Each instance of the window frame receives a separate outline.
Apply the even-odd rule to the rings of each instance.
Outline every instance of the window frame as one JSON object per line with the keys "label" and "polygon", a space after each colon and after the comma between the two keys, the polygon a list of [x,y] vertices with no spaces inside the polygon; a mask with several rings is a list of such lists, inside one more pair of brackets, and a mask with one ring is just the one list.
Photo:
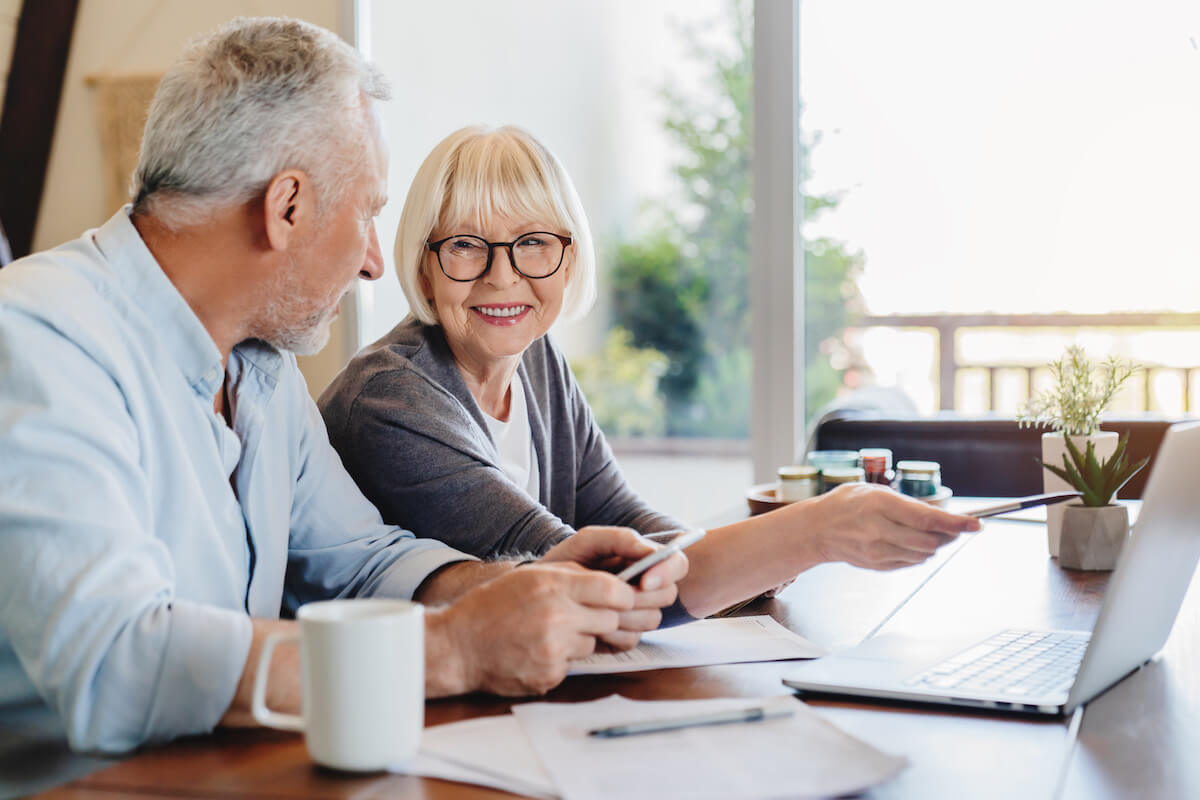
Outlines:
{"label": "window frame", "polygon": [[751,441],[753,472],[756,482],[771,481],[779,465],[799,463],[805,453],[804,350],[805,276],[801,230],[802,225],[799,48],[800,0],[754,0],[753,109],[753,186],[754,208],[751,230],[751,326],[753,367]]}

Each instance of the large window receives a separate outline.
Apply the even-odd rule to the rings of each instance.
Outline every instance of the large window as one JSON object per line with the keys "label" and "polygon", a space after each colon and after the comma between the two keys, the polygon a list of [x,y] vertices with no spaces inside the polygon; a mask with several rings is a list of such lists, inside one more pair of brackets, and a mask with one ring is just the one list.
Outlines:
{"label": "large window", "polygon": [[950,0],[805,0],[801,20],[802,125],[808,165],[807,267],[810,287],[836,264],[842,291],[809,291],[810,328],[820,314],[830,315],[808,373],[812,413],[828,402],[928,414],[943,411],[1011,414],[1047,377],[1040,366],[1059,356],[1067,343],[1080,342],[1093,354],[1127,356],[1149,367],[1118,401],[1117,412],[1176,416],[1200,411],[1200,191],[1200,49],[1200,5],[1172,0],[1151,0],[1136,4],[1083,1],[966,3]]}

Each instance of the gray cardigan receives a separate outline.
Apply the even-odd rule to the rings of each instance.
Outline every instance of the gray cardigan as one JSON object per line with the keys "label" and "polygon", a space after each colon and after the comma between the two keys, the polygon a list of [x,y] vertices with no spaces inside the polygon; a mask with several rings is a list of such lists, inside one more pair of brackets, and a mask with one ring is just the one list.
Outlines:
{"label": "gray cardigan", "polygon": [[480,557],[519,553],[541,554],[582,526],[594,524],[627,526],[646,534],[686,527],[683,523],[654,511],[628,486],[561,352],[544,336],[525,351],[518,370],[525,383],[530,426],[539,467],[540,503],[533,500],[503,474],[485,419],[456,366],[440,326],[427,326],[410,317],[357,355],[318,400],[332,442],[351,475],[387,521]]}

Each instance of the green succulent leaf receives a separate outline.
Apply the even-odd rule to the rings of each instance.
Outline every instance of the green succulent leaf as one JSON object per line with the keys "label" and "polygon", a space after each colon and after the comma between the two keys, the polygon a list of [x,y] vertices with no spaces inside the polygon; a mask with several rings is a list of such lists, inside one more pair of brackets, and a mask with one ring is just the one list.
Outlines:
{"label": "green succulent leaf", "polygon": [[1148,456],[1132,465],[1128,460],[1128,432],[1121,436],[1114,452],[1108,459],[1101,461],[1096,457],[1094,443],[1088,440],[1083,451],[1072,442],[1070,437],[1065,437],[1067,453],[1063,455],[1063,467],[1039,461],[1044,468],[1068,483],[1081,494],[1085,505],[1094,507],[1108,505],[1123,486],[1149,462]]}

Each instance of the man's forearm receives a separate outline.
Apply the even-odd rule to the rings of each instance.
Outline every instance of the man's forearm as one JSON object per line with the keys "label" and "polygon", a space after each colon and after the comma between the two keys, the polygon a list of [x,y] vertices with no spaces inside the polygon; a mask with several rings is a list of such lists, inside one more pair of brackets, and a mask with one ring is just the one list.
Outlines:
{"label": "man's forearm", "polygon": [[484,562],[472,561],[455,562],[438,569],[421,583],[416,592],[413,599],[428,606],[444,605],[454,601],[473,588],[512,570],[518,562],[509,560]]}
{"label": "man's forearm", "polygon": [[[268,635],[275,632],[294,632],[298,629],[295,621],[254,618],[252,622],[253,631],[250,649],[232,702],[219,723],[224,726],[245,727],[258,725],[251,712],[254,683],[263,644]],[[276,649],[270,664],[266,700],[268,708],[287,713],[300,713],[301,697],[301,684],[298,647],[284,646]]]}

